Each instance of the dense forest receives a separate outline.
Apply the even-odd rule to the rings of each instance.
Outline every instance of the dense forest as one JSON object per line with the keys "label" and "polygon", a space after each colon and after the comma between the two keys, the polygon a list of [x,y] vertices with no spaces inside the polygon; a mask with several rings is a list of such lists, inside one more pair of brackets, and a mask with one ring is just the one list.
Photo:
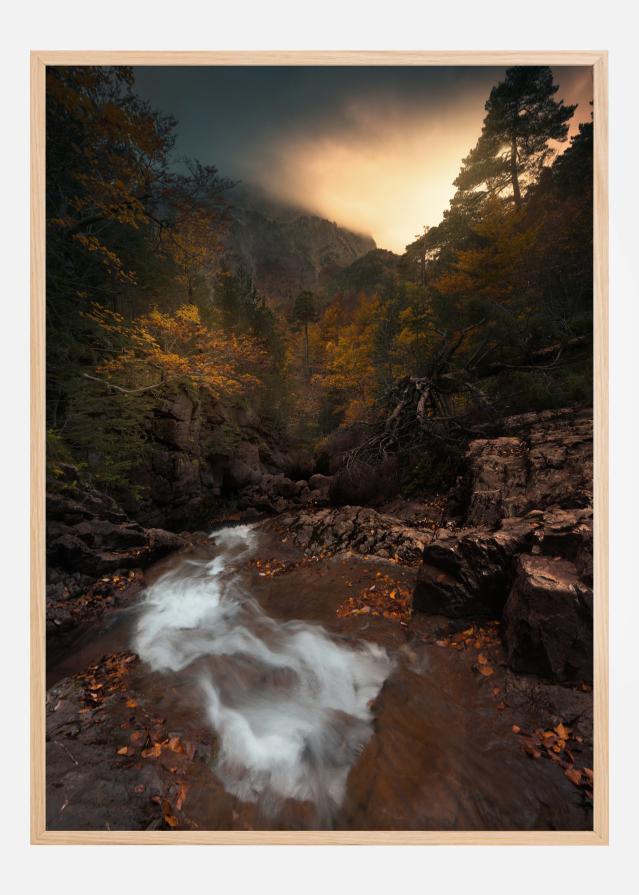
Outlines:
{"label": "dense forest", "polygon": [[[55,477],[61,463],[71,463],[101,488],[118,496],[136,487],[135,471],[148,449],[150,421],[159,401],[180,388],[212,402],[224,401],[256,410],[264,426],[290,445],[304,447],[319,457],[338,446],[350,471],[387,469],[407,493],[448,484],[465,441],[505,414],[590,402],[592,371],[592,123],[582,125],[566,147],[568,124],[575,108],[557,100],[550,68],[512,68],[488,96],[482,134],[463,161],[450,205],[439,225],[426,228],[401,256],[376,248],[326,279],[318,288],[279,298],[265,294],[225,244],[235,185],[213,166],[175,158],[176,120],[154,110],[136,95],[133,70],[125,68],[48,68],[47,78],[47,415],[49,471]],[[234,440],[228,427],[217,432],[222,449]]]}

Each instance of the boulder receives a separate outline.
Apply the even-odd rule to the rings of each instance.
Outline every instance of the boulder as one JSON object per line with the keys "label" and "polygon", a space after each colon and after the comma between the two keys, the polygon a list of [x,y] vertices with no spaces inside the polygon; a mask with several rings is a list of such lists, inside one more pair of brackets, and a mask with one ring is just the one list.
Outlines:
{"label": "boulder", "polygon": [[509,664],[514,671],[538,674],[556,681],[592,681],[593,671],[592,608],[593,593],[581,579],[575,564],[567,560],[538,555],[522,555],[517,559],[515,579],[504,609],[504,639]]}
{"label": "boulder", "polygon": [[413,610],[454,618],[491,619],[500,615],[506,601],[513,574],[513,560],[515,555],[535,543],[538,524],[534,520],[508,519],[499,531],[491,532],[481,529],[465,530],[455,534],[442,530],[439,537],[425,547],[413,598]]}
{"label": "boulder", "polygon": [[[158,528],[152,528],[146,530],[150,552],[155,560],[175,550],[179,549],[185,545],[185,540],[184,536]],[[191,537],[207,537],[206,532],[196,532]]]}
{"label": "boulder", "polygon": [[592,510],[580,508],[572,509],[552,508],[543,514],[543,532],[542,547],[543,553],[552,556],[558,556],[572,561],[576,564],[592,574]]}
{"label": "boulder", "polygon": [[332,477],[317,473],[309,477],[308,484],[311,490],[319,490],[328,493],[332,481]]}
{"label": "boulder", "polygon": [[145,547],[148,543],[148,535],[142,527],[134,523],[115,524],[109,521],[98,518],[83,521],[72,528],[74,535],[82,540],[90,546],[103,550],[124,550],[137,547]]}
{"label": "boulder", "polygon": [[306,479],[313,474],[315,467],[315,461],[313,455],[307,450],[299,449],[291,451],[284,455],[283,469],[286,475],[294,479]]}
{"label": "boulder", "polygon": [[119,570],[132,568],[140,564],[137,550],[133,553],[98,550],[89,546],[82,540],[70,532],[50,542],[47,548],[47,561],[51,566],[88,576],[92,578],[97,578],[106,574],[111,574]]}

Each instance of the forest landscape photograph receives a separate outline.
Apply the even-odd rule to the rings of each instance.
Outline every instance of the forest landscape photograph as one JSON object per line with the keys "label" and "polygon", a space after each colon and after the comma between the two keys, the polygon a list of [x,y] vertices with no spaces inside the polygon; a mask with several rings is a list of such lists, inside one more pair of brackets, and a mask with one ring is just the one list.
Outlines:
{"label": "forest landscape photograph", "polygon": [[590,66],[271,65],[135,66],[46,66],[46,827],[49,831],[585,831],[593,829],[593,80]]}

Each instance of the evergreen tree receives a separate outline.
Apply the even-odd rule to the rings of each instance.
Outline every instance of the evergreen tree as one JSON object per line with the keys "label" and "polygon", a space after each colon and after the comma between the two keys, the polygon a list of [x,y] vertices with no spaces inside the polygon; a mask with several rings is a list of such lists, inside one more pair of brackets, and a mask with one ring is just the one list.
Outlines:
{"label": "evergreen tree", "polygon": [[293,321],[302,325],[304,334],[304,369],[306,378],[310,379],[310,369],[309,346],[308,327],[310,323],[315,322],[318,318],[318,314],[314,294],[306,289],[300,292],[295,300],[292,312]]}
{"label": "evergreen tree", "polygon": [[493,88],[485,107],[487,113],[479,140],[466,158],[455,184],[461,192],[474,191],[483,184],[487,194],[494,196],[511,189],[515,206],[520,207],[522,200],[522,185],[537,177],[552,150],[548,141],[565,142],[568,130],[567,122],[572,116],[576,107],[553,98],[559,87],[554,84],[551,69],[547,67],[526,67],[522,66],[508,69],[504,80]]}

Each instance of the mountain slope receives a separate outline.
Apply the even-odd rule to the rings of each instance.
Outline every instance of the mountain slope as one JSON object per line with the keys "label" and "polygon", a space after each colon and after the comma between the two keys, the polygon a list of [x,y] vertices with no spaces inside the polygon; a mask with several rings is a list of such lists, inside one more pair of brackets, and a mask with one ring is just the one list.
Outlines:
{"label": "mountain slope", "polygon": [[363,255],[377,247],[371,237],[354,233],[334,223],[305,211],[281,205],[245,188],[235,188],[229,198],[231,209],[231,222],[226,240],[229,261],[232,268],[243,267],[249,271],[258,289],[270,300],[278,301],[291,299],[302,289],[316,290]]}

